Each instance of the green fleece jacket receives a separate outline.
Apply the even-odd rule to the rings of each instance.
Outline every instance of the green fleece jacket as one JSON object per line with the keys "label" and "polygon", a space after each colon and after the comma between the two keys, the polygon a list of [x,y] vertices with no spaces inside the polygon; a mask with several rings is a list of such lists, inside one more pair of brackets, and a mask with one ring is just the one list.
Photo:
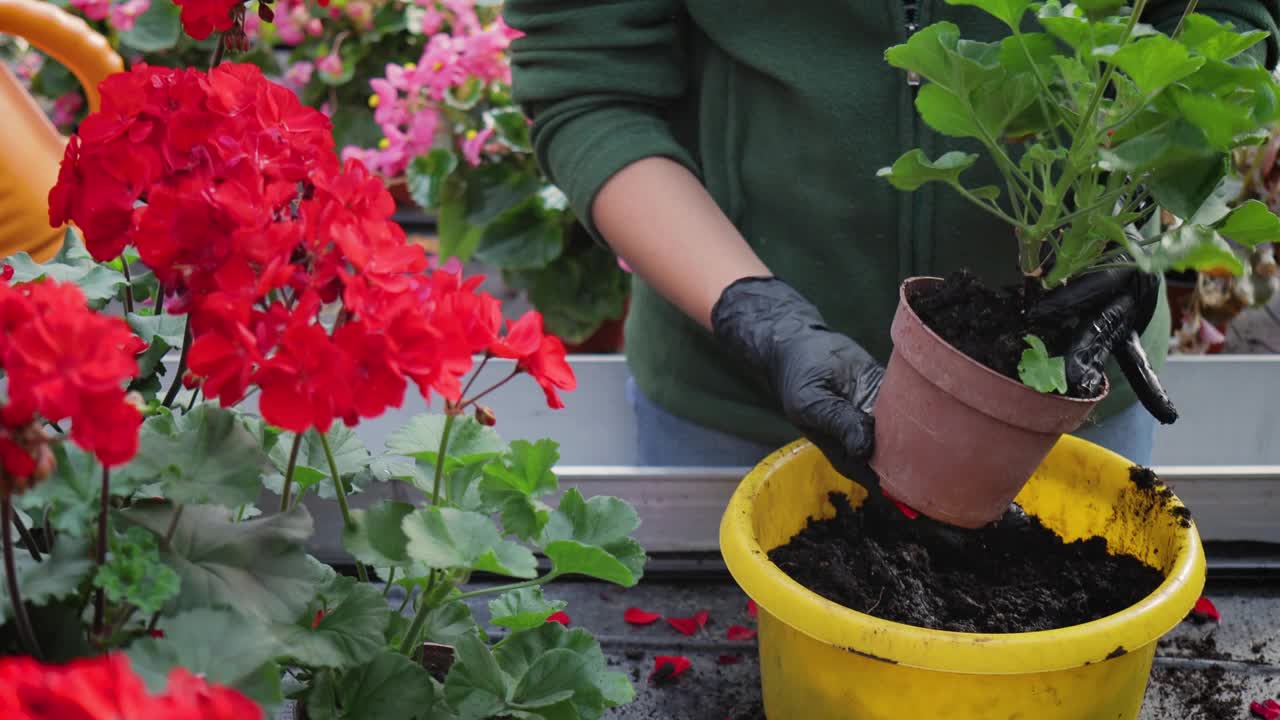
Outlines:
{"label": "green fleece jacket", "polygon": [[[1010,230],[937,183],[910,194],[896,190],[875,174],[909,148],[920,147],[932,158],[954,147],[982,152],[936,134],[922,124],[913,109],[914,87],[883,59],[886,48],[905,41],[910,29],[901,0],[505,0],[505,21],[527,34],[512,44],[514,96],[534,118],[533,135],[538,160],[589,229],[591,204],[603,183],[628,164],[652,156],[672,158],[693,170],[768,267],[814,302],[834,329],[855,339],[883,363],[891,351],[889,332],[901,279],[968,268],[994,284],[1017,280],[1016,249]],[[696,423],[776,447],[797,437],[773,400],[710,335],[637,278],[626,331],[626,356],[639,388],[660,407]],[[1278,0],[1202,0],[1198,10],[1243,28],[1267,30],[1272,38],[1254,49],[1275,64]],[[968,38],[993,39],[1001,34],[996,22],[977,9],[921,0],[915,25],[950,19]],[[1158,370],[1166,355],[1171,322],[1163,302],[1143,341]],[[1151,0],[1146,20],[1168,32],[1177,21],[1185,1]],[[1113,367],[1113,391],[1095,415],[1105,417],[1132,404],[1136,397]],[[971,185],[1000,184],[994,166],[973,167],[965,176]]]}

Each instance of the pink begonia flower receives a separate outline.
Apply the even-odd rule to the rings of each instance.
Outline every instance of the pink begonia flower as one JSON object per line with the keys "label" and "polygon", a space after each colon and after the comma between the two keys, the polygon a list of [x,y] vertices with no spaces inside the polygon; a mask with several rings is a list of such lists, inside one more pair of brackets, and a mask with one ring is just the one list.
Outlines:
{"label": "pink begonia flower", "polygon": [[366,30],[372,29],[373,25],[373,9],[369,2],[362,0],[352,0],[345,8],[347,16],[359,29]]}
{"label": "pink begonia flower", "polygon": [[454,19],[452,26],[455,34],[471,34],[480,31],[480,24],[475,10],[476,0],[442,0],[441,4],[453,15]]}
{"label": "pink begonia flower", "polygon": [[430,97],[438,102],[443,100],[447,91],[464,84],[467,78],[466,70],[458,62],[460,47],[463,41],[441,34],[431,38],[418,65],[418,71],[427,74],[426,84],[430,89]]}
{"label": "pink begonia flower", "polygon": [[85,17],[91,20],[98,21],[105,19],[110,14],[111,4],[110,0],[70,0],[71,6],[83,13]]}
{"label": "pink begonia flower", "polygon": [[335,53],[330,53],[316,62],[315,69],[326,75],[333,77],[339,77],[343,75],[344,71],[343,63],[339,56]]}
{"label": "pink begonia flower", "polygon": [[51,120],[57,127],[69,127],[76,122],[78,113],[83,107],[83,99],[78,92],[71,92],[58,97],[54,102],[51,112]]}
{"label": "pink begonia flower", "polygon": [[247,37],[251,40],[255,40],[260,36],[261,32],[262,19],[257,12],[246,13],[244,21],[244,30]]}
{"label": "pink begonia flower", "polygon": [[127,32],[133,29],[139,17],[151,7],[151,0],[126,0],[124,2],[114,5],[110,9],[110,24],[117,30],[121,32]]}
{"label": "pink begonia flower", "polygon": [[488,140],[492,136],[494,132],[493,128],[485,128],[484,130],[477,132],[473,130],[469,131],[466,135],[462,145],[462,150],[464,158],[471,166],[478,166],[481,162],[480,154]]}
{"label": "pink begonia flower", "polygon": [[304,4],[300,3],[289,8],[287,12],[281,12],[277,14],[277,18],[275,23],[277,35],[282,43],[291,46],[297,46],[306,40],[305,27],[311,18],[309,13]]}
{"label": "pink begonia flower", "polygon": [[445,20],[444,14],[431,2],[429,6],[422,15],[421,26],[421,30],[424,35],[433,35],[440,31],[444,24]]}
{"label": "pink begonia flower", "polygon": [[324,31],[324,27],[322,21],[318,18],[312,18],[307,22],[305,27],[307,34],[313,37],[319,37],[323,35]]}
{"label": "pink begonia flower", "polygon": [[374,119],[381,126],[402,124],[408,120],[409,113],[396,87],[391,84],[386,78],[375,78],[370,81],[370,86],[374,91],[370,104],[374,106]]}
{"label": "pink begonia flower", "polygon": [[19,79],[29,82],[37,75],[44,63],[44,56],[35,52],[29,52],[20,59],[15,68],[15,73]]}
{"label": "pink begonia flower", "polygon": [[295,91],[299,91],[309,83],[312,77],[315,68],[314,64],[308,61],[299,61],[290,66],[286,71],[283,78],[285,84]]}

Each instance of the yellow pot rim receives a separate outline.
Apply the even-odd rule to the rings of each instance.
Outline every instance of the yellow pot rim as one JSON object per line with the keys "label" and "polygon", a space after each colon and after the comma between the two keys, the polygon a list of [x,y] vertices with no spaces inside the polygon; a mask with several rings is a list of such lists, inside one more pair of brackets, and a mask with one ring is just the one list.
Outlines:
{"label": "yellow pot rim", "polygon": [[[753,501],[760,488],[800,454],[819,452],[810,442],[801,439],[773,453],[745,476],[731,499],[720,526],[721,553],[735,582],[768,614],[817,641],[890,663],[942,672],[977,674],[1024,674],[1066,670],[1104,661],[1121,649],[1129,653],[1149,646],[1183,621],[1204,588],[1205,565],[1203,549],[1194,524],[1184,532],[1189,535],[1164,583],[1140,602],[1120,612],[1094,621],[1064,629],[1010,634],[982,634],[932,630],[884,620],[843,607],[803,587],[770,561],[753,534],[751,518]],[[1088,444],[1069,435],[1060,442]],[[1094,452],[1110,452],[1097,447]]]}

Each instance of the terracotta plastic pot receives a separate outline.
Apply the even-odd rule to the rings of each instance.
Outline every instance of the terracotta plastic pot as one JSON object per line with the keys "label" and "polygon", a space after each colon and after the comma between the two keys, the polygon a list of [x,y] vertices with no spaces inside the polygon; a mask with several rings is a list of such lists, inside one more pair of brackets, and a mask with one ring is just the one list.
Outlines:
{"label": "terracotta plastic pot", "polygon": [[999,518],[1063,434],[1077,429],[1109,389],[1090,401],[1039,392],[988,368],[951,346],[925,325],[911,308],[908,299],[925,293],[943,281],[939,278],[910,278],[900,286],[900,300],[891,330],[894,347],[875,406],[875,451],[870,462],[887,493],[936,520],[974,529]]}

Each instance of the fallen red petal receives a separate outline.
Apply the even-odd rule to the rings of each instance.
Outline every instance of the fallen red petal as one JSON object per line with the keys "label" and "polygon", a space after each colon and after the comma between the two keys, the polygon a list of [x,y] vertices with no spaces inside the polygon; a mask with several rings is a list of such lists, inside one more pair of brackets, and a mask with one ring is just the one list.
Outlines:
{"label": "fallen red petal", "polygon": [[749,617],[754,618],[758,618],[758,608],[757,603],[753,600],[748,600],[747,605],[747,613]]}
{"label": "fallen red petal", "polygon": [[548,617],[546,622],[552,622],[567,626],[571,624],[571,618],[563,611],[559,611]]}
{"label": "fallen red petal", "polygon": [[717,663],[721,665],[734,665],[740,663],[743,657],[739,655],[720,655],[717,660]]}
{"label": "fallen red petal", "polygon": [[1280,704],[1276,700],[1268,699],[1260,703],[1256,702],[1251,703],[1250,710],[1252,715],[1263,720],[1280,720]]}
{"label": "fallen red petal", "polygon": [[661,619],[661,614],[657,613],[644,611],[637,608],[628,608],[624,614],[624,619],[628,624],[635,625],[650,625]]}
{"label": "fallen red petal", "polygon": [[728,628],[727,637],[730,641],[743,641],[750,640],[756,637],[758,631],[739,625],[734,625]]}
{"label": "fallen red petal", "polygon": [[1192,615],[1203,621],[1221,622],[1221,616],[1212,601],[1205,597],[1201,597],[1196,603],[1192,611]]}
{"label": "fallen red petal", "polygon": [[654,669],[649,677],[649,681],[654,684],[660,684],[672,681],[688,670],[691,666],[690,660],[683,656],[656,656],[654,663]]}
{"label": "fallen red petal", "polygon": [[704,627],[707,623],[709,619],[709,614],[705,611],[698,611],[690,618],[667,618],[667,622],[675,629],[679,632],[687,636],[692,636],[696,634],[698,630]]}
{"label": "fallen red petal", "polygon": [[699,611],[694,614],[693,618],[697,623],[699,628],[705,627],[709,620],[709,613],[706,611]]}

